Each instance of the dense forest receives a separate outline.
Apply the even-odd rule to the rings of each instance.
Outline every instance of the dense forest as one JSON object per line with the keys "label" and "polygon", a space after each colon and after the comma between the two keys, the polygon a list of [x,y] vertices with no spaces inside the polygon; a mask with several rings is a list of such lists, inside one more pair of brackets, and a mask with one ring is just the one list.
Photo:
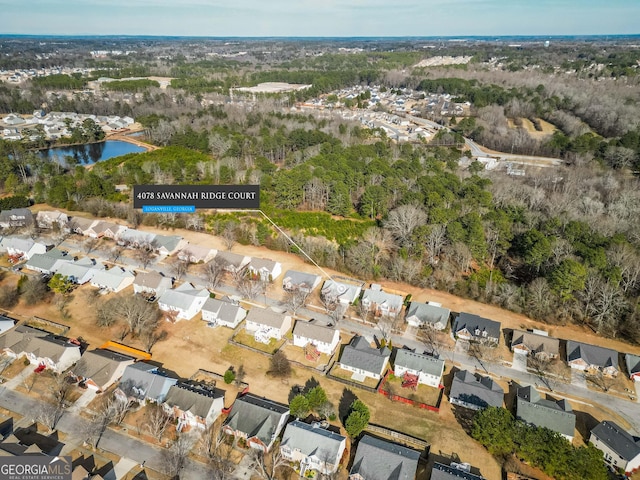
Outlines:
{"label": "dense forest", "polygon": [[[291,57],[284,48],[281,60],[261,63],[258,52],[240,61],[225,58],[191,59],[181,55],[135,67],[129,59],[102,65],[101,75],[120,78],[143,71],[174,76],[167,90],[136,80],[113,83],[128,91],[138,91],[134,102],[112,89],[104,99],[75,96],[45,97],[45,88],[68,89],[76,77],[55,78],[40,86],[37,81],[23,91],[0,84],[0,110],[28,112],[46,98],[51,110],[132,115],[145,126],[146,138],[163,149],[101,162],[89,170],[46,162],[23,145],[0,141],[0,184],[5,192],[57,206],[166,227],[205,229],[218,234],[231,224],[239,242],[284,249],[291,248],[265,220],[250,214],[140,215],[132,210],[127,196],[114,190],[115,184],[176,183],[260,183],[263,210],[289,233],[319,263],[368,280],[384,278],[437,288],[500,305],[550,323],[584,322],[601,334],[640,342],[640,189],[634,172],[640,168],[639,88],[635,53],[626,50],[609,59],[596,47],[584,47],[579,54],[558,45],[554,65],[551,51],[509,50],[497,47],[476,51],[471,62],[463,66],[411,69],[425,53],[405,51]],[[523,178],[485,170],[478,162],[471,162],[460,149],[423,144],[396,144],[381,131],[328,115],[301,114],[290,110],[296,101],[356,84],[416,90],[417,94],[448,93],[456,100],[471,102],[471,116],[433,118],[459,133],[500,151],[555,156],[566,159],[565,167],[527,171]],[[259,97],[255,102],[229,102],[228,88],[266,81],[283,81],[312,84],[312,89],[292,95]],[[556,127],[555,133],[538,138],[507,124],[515,119],[546,120]],[[502,68],[489,68],[500,55],[507,55]],[[591,69],[587,66],[607,59],[605,66]],[[447,53],[457,54],[460,47],[453,45]]]}

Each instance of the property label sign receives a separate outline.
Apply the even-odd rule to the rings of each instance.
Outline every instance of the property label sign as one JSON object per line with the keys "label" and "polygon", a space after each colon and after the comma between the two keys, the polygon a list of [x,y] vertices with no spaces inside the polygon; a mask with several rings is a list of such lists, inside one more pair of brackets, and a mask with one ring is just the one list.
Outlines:
{"label": "property label sign", "polygon": [[260,196],[259,185],[135,185],[133,189],[134,201],[134,208],[141,208],[146,212],[158,211],[164,213],[171,211],[178,213],[192,211],[197,208],[208,209],[260,209]]}
{"label": "property label sign", "polygon": [[69,456],[58,456],[54,457],[46,456],[26,456],[0,457],[0,477],[4,480],[71,480],[72,476],[72,458]]}

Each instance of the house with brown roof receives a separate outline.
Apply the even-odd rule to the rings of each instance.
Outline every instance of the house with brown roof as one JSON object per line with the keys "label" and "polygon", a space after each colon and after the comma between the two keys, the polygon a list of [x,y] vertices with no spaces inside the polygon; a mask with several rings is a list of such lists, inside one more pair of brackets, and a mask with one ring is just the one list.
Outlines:
{"label": "house with brown roof", "polygon": [[88,388],[101,392],[105,390],[119,379],[121,378],[127,366],[134,363],[135,358],[105,349],[95,349],[97,350],[88,351],[83,354],[80,360],[72,370],[73,374],[84,382]]}
{"label": "house with brown roof", "polygon": [[514,330],[511,343],[511,350],[520,353],[542,359],[554,359],[559,356],[560,344],[560,340],[556,338],[550,337],[544,332],[538,331]]}
{"label": "house with brown roof", "polygon": [[217,250],[214,249],[193,244],[189,244],[183,248],[179,251],[178,250],[177,256],[180,260],[187,261],[194,264],[201,263],[206,263],[212,260],[217,254]]}
{"label": "house with brown roof", "polygon": [[221,413],[224,406],[224,390],[213,387],[203,383],[189,380],[190,381],[180,381],[170,387],[163,404],[165,408],[177,421],[177,430],[182,431],[188,428],[198,428],[203,430],[212,425]]}
{"label": "house with brown roof", "polygon": [[168,290],[172,289],[172,279],[161,274],[155,271],[151,271],[147,272],[138,272],[133,282],[134,292],[135,293],[149,294],[158,297]]}
{"label": "house with brown roof", "polygon": [[327,326],[311,321],[297,320],[293,330],[293,345],[304,348],[312,344],[319,352],[324,353],[330,356],[334,353],[340,342],[340,331],[334,327]]}

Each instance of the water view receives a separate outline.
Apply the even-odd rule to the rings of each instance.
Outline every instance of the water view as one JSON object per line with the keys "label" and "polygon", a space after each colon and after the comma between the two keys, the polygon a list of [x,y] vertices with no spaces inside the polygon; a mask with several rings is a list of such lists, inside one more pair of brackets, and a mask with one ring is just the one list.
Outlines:
{"label": "water view", "polygon": [[80,145],[57,147],[40,151],[40,154],[45,158],[55,160],[61,163],[75,163],[81,165],[86,165],[109,159],[115,157],[131,153],[138,153],[146,151],[144,148],[127,142],[116,140],[108,140],[108,141],[84,145]]}

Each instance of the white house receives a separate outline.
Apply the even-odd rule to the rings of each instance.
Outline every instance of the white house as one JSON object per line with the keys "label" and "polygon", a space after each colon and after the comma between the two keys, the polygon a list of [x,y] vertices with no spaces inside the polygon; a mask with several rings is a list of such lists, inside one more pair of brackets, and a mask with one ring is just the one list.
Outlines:
{"label": "white house", "polygon": [[0,227],[4,228],[17,227],[23,227],[33,225],[34,221],[32,212],[26,208],[17,208],[13,209],[0,211]]}
{"label": "white house", "polygon": [[446,328],[448,324],[450,314],[450,310],[442,307],[439,305],[417,302],[411,302],[407,310],[406,317],[407,323],[411,326],[420,328],[429,327],[438,330],[442,330]]}
{"label": "white house", "polygon": [[105,268],[101,265],[96,265],[92,259],[86,257],[73,262],[67,262],[60,264],[57,272],[56,273],[69,278],[74,283],[78,285],[82,285],[88,282],[99,272]]}
{"label": "white house", "polygon": [[604,456],[604,461],[613,468],[623,470],[628,477],[640,469],[640,442],[613,421],[603,421],[591,430],[589,441],[596,448],[602,451]]}
{"label": "white house", "polygon": [[117,241],[119,245],[123,245],[132,248],[138,248],[142,246],[153,246],[153,242],[157,234],[142,231],[134,229],[127,229],[119,234]]}
{"label": "white house", "polygon": [[283,285],[283,289],[289,291],[299,291],[309,293],[315,289],[319,284],[321,280],[320,276],[313,274],[291,270],[289,270],[284,274]]}
{"label": "white house", "polygon": [[115,266],[107,270],[100,271],[94,275],[90,282],[92,286],[111,292],[117,293],[131,285],[135,278],[133,273],[120,267]]}
{"label": "white house", "polygon": [[36,223],[39,228],[48,229],[53,228],[55,224],[61,229],[66,229],[69,222],[68,215],[64,213],[57,210],[52,211],[41,211],[37,213],[36,218]]}
{"label": "white house", "polygon": [[150,294],[156,296],[160,296],[172,288],[172,279],[161,274],[155,271],[148,272],[138,272],[133,282],[134,289],[134,293],[139,294],[137,293]]}
{"label": "white house", "polygon": [[389,293],[382,291],[380,285],[373,284],[370,288],[364,290],[361,302],[364,307],[369,311],[372,311],[375,315],[390,316],[397,315],[401,311],[403,304],[403,297],[399,295]]}
{"label": "white house", "polygon": [[418,377],[418,383],[430,386],[436,388],[440,387],[444,366],[444,361],[433,357],[413,352],[414,351],[403,349],[398,349],[394,363],[394,375],[398,377],[402,377],[407,373]]}
{"label": "white house", "polygon": [[346,447],[346,437],[327,429],[321,427],[318,423],[310,424],[295,420],[286,426],[280,446],[280,450],[283,457],[290,462],[298,462],[300,466],[300,476],[304,478],[308,471],[315,470],[326,475],[336,473]]}
{"label": "white house", "polygon": [[202,308],[202,320],[206,321],[213,325],[217,326],[220,325],[235,329],[242,320],[246,317],[247,311],[241,307],[237,302],[234,302],[229,299],[220,299],[208,298]]}
{"label": "white house", "polygon": [[261,280],[266,281],[273,281],[282,274],[282,265],[278,262],[267,259],[257,258],[252,258],[250,263],[248,265],[248,269],[251,274],[256,276],[260,276]]}
{"label": "white house", "polygon": [[268,343],[272,337],[279,341],[292,326],[292,320],[291,316],[276,312],[270,309],[252,308],[246,317],[245,328],[248,332],[253,333],[256,340],[263,343]]}
{"label": "white house", "polygon": [[73,259],[67,254],[55,248],[54,248],[42,254],[35,254],[26,262],[25,267],[31,270],[37,271],[46,275],[54,274],[59,268],[62,263],[69,262]]}
{"label": "white house", "polygon": [[128,228],[125,226],[119,225],[112,222],[104,221],[99,221],[94,223],[87,229],[82,233],[86,236],[93,238],[100,238],[104,237],[114,239],[118,238],[118,236]]}
{"label": "white house", "polygon": [[189,320],[199,313],[202,307],[210,295],[207,289],[201,288],[197,288],[189,283],[185,283],[174,289],[165,291],[158,299],[158,307],[163,311],[175,316],[176,320],[184,319]]}
{"label": "white house", "polygon": [[361,286],[359,285],[331,280],[325,281],[321,290],[321,295],[324,300],[329,303],[336,302],[346,305],[351,305],[359,297],[362,290]]}
{"label": "white house", "polygon": [[369,343],[364,337],[357,336],[352,339],[350,344],[345,346],[339,361],[339,365],[342,369],[350,371],[354,373],[353,380],[362,381],[367,377],[376,379],[380,379],[388,367],[391,351],[385,347],[379,349],[371,347]]}
{"label": "white house", "polygon": [[216,253],[215,260],[217,262],[221,262],[225,270],[231,273],[237,273],[241,271],[251,262],[251,258],[247,256],[227,251],[219,251]]}
{"label": "white house", "polygon": [[30,238],[26,238],[7,236],[0,239],[0,250],[6,251],[8,255],[15,258],[19,258],[19,261],[30,259],[34,254],[44,254],[47,250],[47,246]]}
{"label": "white house", "polygon": [[224,406],[224,390],[215,388],[200,382],[191,381],[182,381],[170,387],[164,402],[165,409],[178,421],[177,431],[183,431],[188,428],[197,428],[203,430],[212,425],[221,413]]}
{"label": "white house", "polygon": [[340,333],[338,329],[302,320],[297,320],[293,330],[293,341],[294,345],[303,348],[310,344],[314,346],[320,352],[328,355],[332,355],[340,342]]}
{"label": "white house", "polygon": [[193,244],[189,244],[177,253],[177,257],[181,260],[196,264],[199,263],[206,263],[212,260],[217,254],[217,250]]}
{"label": "white house", "polygon": [[173,236],[156,235],[153,240],[152,245],[158,254],[162,256],[167,256],[175,253],[182,250],[188,245],[188,241],[182,237],[173,235]]}

